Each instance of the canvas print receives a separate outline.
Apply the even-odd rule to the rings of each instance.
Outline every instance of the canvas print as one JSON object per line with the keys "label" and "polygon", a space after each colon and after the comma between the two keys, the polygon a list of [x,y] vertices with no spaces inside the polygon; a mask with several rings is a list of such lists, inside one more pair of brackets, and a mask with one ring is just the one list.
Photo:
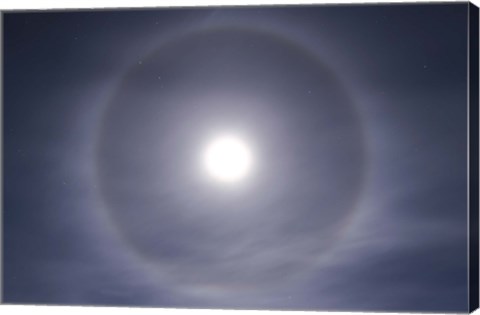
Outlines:
{"label": "canvas print", "polygon": [[92,305],[185,308],[410,312],[471,312],[478,304],[478,9],[469,2],[450,3],[319,5],[158,8],[54,11],[6,11],[2,13],[3,100],[2,302],[9,304]]}

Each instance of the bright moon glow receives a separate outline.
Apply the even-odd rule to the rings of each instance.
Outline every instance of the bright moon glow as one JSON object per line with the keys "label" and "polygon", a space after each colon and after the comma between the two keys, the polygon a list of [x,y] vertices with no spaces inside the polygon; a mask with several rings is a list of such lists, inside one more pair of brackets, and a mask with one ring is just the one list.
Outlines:
{"label": "bright moon glow", "polygon": [[211,142],[207,148],[204,161],[208,172],[212,177],[223,182],[234,182],[238,181],[246,176],[251,168],[252,160],[251,152],[246,144],[241,139],[231,136],[224,136],[218,138]]}

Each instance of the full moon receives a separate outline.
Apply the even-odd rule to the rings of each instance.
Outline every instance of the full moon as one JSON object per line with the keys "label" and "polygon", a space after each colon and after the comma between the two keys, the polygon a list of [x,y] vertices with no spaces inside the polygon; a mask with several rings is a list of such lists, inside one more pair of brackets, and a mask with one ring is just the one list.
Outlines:
{"label": "full moon", "polygon": [[215,139],[207,146],[204,157],[204,163],[207,171],[210,176],[218,181],[231,183],[239,181],[247,176],[250,171],[252,163],[252,154],[247,144],[242,139],[229,135],[227,136],[222,136]]}

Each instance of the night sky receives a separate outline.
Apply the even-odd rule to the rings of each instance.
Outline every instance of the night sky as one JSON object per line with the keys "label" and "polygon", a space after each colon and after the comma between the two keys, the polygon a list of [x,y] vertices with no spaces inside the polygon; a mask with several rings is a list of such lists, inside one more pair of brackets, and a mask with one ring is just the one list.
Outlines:
{"label": "night sky", "polygon": [[[4,14],[3,193],[3,293],[5,303],[38,304],[122,305],[197,308],[467,312],[467,3],[452,4],[259,7],[57,12],[10,12]],[[250,148],[255,163],[250,173],[237,183],[220,183],[206,174],[201,161],[205,146],[216,136],[228,133],[238,135]]]}

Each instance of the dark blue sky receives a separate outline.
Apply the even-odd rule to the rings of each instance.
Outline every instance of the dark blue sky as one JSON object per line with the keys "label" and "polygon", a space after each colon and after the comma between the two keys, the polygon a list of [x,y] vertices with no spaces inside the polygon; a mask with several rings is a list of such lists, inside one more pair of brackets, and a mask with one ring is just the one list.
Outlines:
{"label": "dark blue sky", "polygon": [[[3,259],[4,301],[8,303],[114,305],[264,309],[463,312],[467,310],[467,3],[426,5],[384,5],[272,7],[4,13],[4,162]],[[227,188],[207,180],[197,165],[204,145],[213,136],[226,131],[242,135],[254,149],[257,169],[246,184]]]}

